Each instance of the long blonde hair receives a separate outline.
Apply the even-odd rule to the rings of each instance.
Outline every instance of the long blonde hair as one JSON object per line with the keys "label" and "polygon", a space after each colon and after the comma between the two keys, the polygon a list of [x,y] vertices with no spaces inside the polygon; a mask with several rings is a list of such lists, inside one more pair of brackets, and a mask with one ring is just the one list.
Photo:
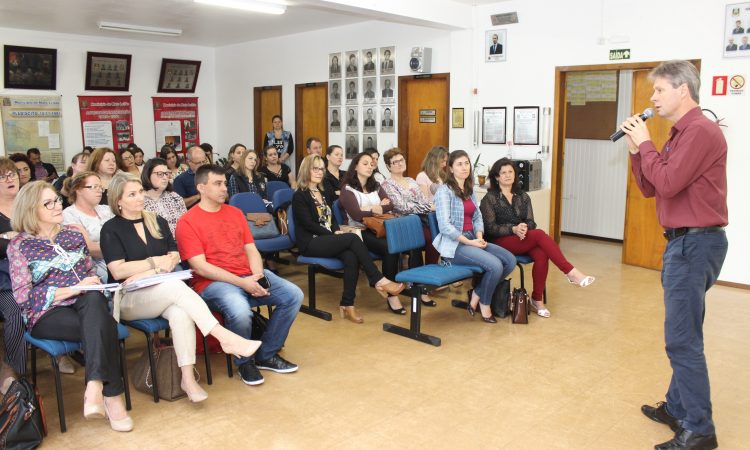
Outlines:
{"label": "long blonde hair", "polygon": [[49,183],[45,181],[30,181],[21,188],[16,197],[13,203],[11,224],[14,231],[19,232],[25,232],[34,235],[39,234],[40,230],[37,209],[39,207],[43,192],[48,189],[54,192],[56,192],[53,186]]}
{"label": "long blonde hair", "polygon": [[[113,213],[119,217],[123,217],[117,202],[122,199],[125,187],[129,183],[136,183],[142,186],[141,180],[133,174],[126,172],[120,172],[113,177],[108,188],[108,204]],[[156,214],[143,210],[141,213],[144,223],[150,234],[157,239],[164,239],[157,221]]]}
{"label": "long blonde hair", "polygon": [[444,146],[434,146],[427,154],[424,159],[421,166],[421,170],[425,172],[429,179],[434,183],[444,182],[446,179],[446,169],[441,168],[442,160],[450,154]]}
{"label": "long blonde hair", "polygon": [[[300,166],[297,177],[297,189],[308,189],[310,184],[311,174],[312,169],[315,165],[316,161],[320,161],[322,164],[323,170],[325,170],[325,162],[321,156],[315,155],[307,155],[303,160]],[[317,188],[321,189],[322,185]]]}

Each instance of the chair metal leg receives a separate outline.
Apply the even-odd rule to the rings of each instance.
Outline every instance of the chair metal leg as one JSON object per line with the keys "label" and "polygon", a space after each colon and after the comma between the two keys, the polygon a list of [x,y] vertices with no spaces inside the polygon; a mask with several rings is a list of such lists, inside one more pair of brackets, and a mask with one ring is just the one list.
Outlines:
{"label": "chair metal leg", "polygon": [[65,419],[63,399],[60,373],[58,363],[56,358],[54,355],[50,355],[51,362],[53,369],[57,401],[58,411],[60,423],[61,432],[65,433],[67,430]]}
{"label": "chair metal leg", "polygon": [[302,312],[327,321],[331,321],[332,317],[331,313],[317,309],[316,306],[316,293],[315,276],[317,272],[315,265],[308,265],[308,305],[301,305],[300,310]]}
{"label": "chair metal leg", "polygon": [[202,336],[203,343],[204,357],[206,372],[207,384],[212,386],[212,374],[210,360],[210,354],[208,346],[208,340],[207,336]]}
{"label": "chair metal leg", "polygon": [[159,403],[159,398],[158,383],[156,375],[156,367],[154,359],[153,350],[153,338],[151,334],[147,332],[143,332],[146,336],[147,344],[147,348],[151,373],[152,386],[153,398],[155,403]]}
{"label": "chair metal leg", "polygon": [[524,289],[525,289],[525,284],[524,269],[522,264],[518,263],[517,264],[518,269],[519,267],[520,276],[520,280],[521,288]]}
{"label": "chair metal leg", "polygon": [[383,323],[383,330],[392,333],[428,344],[432,345],[437,347],[441,345],[441,339],[435,336],[428,335],[421,332],[421,295],[427,292],[426,288],[422,286],[413,286],[403,291],[403,293],[408,293],[411,297],[411,306],[410,327],[409,329],[388,323]]}
{"label": "chair metal leg", "polygon": [[233,377],[232,356],[227,354],[226,357],[227,369],[228,377],[231,378]]}
{"label": "chair metal leg", "polygon": [[127,365],[125,354],[125,339],[119,341],[120,357],[121,369],[121,373],[124,385],[124,391],[126,403],[126,410],[132,410],[132,405],[130,393],[129,381]]}
{"label": "chair metal leg", "polygon": [[36,351],[36,347],[31,346],[31,363],[32,381],[35,386],[37,385],[37,370]]}

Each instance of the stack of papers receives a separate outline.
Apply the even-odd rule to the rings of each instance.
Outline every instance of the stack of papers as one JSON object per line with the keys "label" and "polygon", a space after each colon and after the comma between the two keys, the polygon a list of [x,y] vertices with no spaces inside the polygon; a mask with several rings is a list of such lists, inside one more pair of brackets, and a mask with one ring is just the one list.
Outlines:
{"label": "stack of papers", "polygon": [[192,270],[183,270],[180,271],[154,275],[142,278],[122,285],[123,292],[129,292],[155,285],[170,280],[184,280],[192,278]]}
{"label": "stack of papers", "polygon": [[79,286],[73,286],[68,288],[81,291],[117,291],[121,289],[121,285],[118,283],[110,283],[108,284],[85,285]]}

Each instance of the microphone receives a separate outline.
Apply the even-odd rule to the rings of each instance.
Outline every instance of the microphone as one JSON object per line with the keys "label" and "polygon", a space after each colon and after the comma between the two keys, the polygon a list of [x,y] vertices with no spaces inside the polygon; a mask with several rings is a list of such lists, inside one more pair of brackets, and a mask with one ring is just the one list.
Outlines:
{"label": "microphone", "polygon": [[[643,113],[639,116],[641,120],[645,121],[653,116],[653,108],[646,108]],[[622,130],[618,130],[608,138],[613,142],[615,142],[624,136],[625,132]]]}

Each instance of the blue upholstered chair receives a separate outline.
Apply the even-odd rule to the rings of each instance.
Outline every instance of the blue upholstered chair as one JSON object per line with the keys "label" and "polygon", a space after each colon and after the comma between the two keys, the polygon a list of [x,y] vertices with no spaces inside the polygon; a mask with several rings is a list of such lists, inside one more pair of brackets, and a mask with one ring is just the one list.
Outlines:
{"label": "blue upholstered chair", "polygon": [[[28,331],[24,336],[31,349],[31,365],[32,381],[36,386],[37,384],[36,348],[40,349],[49,355],[54,374],[55,386],[61,432],[64,433],[67,429],[66,425],[60,373],[59,367],[57,361],[57,356],[65,355],[81,349],[81,343],[61,340],[43,339],[34,338]],[[126,327],[118,323],[117,328],[118,332],[120,360],[122,376],[125,388],[126,407],[129,411],[132,407],[130,395],[129,384],[125,354],[124,341],[130,335]]]}
{"label": "blue upholstered chair", "polygon": [[[437,346],[441,345],[441,338],[421,333],[421,296],[430,290],[472,277],[478,268],[474,266],[456,265],[445,266],[436,264],[432,264],[400,271],[396,276],[395,282],[404,282],[408,287],[402,293],[410,296],[411,300],[410,328],[405,328],[387,323],[383,325],[384,331],[390,332],[422,342]],[[414,214],[385,221],[386,235],[389,253],[400,253],[423,248],[425,244],[421,219]]]}
{"label": "blue upholstered chair", "polygon": [[268,200],[273,202],[275,206],[276,202],[274,200],[274,195],[277,191],[285,189],[290,189],[290,185],[282,181],[269,181],[266,187],[268,198]]}
{"label": "blue upholstered chair", "polygon": [[[279,189],[274,192],[273,196],[269,196],[273,204],[273,213],[276,214],[280,208],[286,209],[291,203],[294,192],[294,190],[287,187],[283,189]],[[281,182],[277,182],[285,185],[287,184]]]}
{"label": "blue upholstered chair", "polygon": [[[255,240],[255,245],[262,254],[273,257],[276,262],[288,263],[287,261],[279,260],[278,255],[279,252],[292,249],[294,245],[289,235],[281,235],[266,239],[259,239]],[[267,209],[261,197],[256,193],[238,193],[231,197],[229,204],[239,208],[245,213],[266,213]]]}

